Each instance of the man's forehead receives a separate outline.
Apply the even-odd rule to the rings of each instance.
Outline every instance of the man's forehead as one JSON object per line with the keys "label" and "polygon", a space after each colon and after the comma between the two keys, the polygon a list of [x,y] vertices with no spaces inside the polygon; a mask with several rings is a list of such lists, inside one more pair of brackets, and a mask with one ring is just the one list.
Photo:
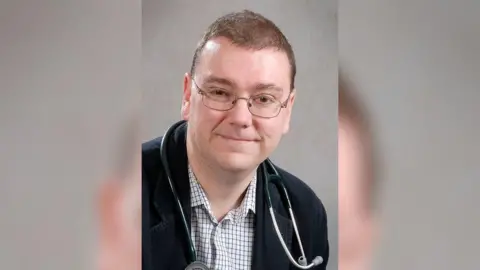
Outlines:
{"label": "man's forehead", "polygon": [[287,54],[283,51],[273,47],[267,47],[257,48],[246,45],[233,44],[230,40],[222,37],[218,37],[206,42],[202,50],[199,55],[199,61],[206,59],[215,62],[238,60],[250,60],[255,59],[264,62],[268,61],[269,62],[276,65],[280,64],[284,64],[287,69],[290,64]]}
{"label": "man's forehead", "polygon": [[224,38],[217,38],[207,42],[202,52],[197,61],[197,66],[195,72],[195,78],[202,84],[220,84],[224,86],[239,88],[247,88],[253,90],[262,90],[266,89],[284,92],[289,90],[290,86],[290,65],[286,54],[275,49],[263,49],[259,50],[246,48],[231,44],[230,41]]}
{"label": "man's forehead", "polygon": [[207,74],[209,75],[204,76],[202,80],[204,85],[220,85],[229,87],[233,88],[237,88],[241,87],[246,84],[248,84],[248,88],[255,90],[270,90],[282,93],[284,91],[283,87],[278,83],[271,80],[264,80],[258,79],[256,80],[252,79],[247,83],[243,80],[241,81],[237,79],[220,76],[212,74]]}
{"label": "man's forehead", "polygon": [[215,51],[219,49],[222,43],[224,43],[227,41],[222,41],[222,39],[215,38],[217,39],[212,39],[207,41],[203,49],[204,52]]}

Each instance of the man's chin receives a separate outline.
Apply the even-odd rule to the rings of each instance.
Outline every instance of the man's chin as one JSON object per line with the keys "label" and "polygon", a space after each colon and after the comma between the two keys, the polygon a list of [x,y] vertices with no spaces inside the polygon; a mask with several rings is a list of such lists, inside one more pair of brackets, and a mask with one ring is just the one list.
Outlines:
{"label": "man's chin", "polygon": [[219,155],[217,161],[221,167],[225,170],[230,171],[246,171],[251,170],[256,166],[255,158],[250,154],[234,152],[230,152],[228,153],[223,153]]}

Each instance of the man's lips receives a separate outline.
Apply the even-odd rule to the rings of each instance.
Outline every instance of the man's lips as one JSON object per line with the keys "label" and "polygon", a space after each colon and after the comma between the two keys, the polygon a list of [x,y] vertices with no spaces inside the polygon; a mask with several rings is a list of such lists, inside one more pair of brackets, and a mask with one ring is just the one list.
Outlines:
{"label": "man's lips", "polygon": [[225,139],[236,141],[243,142],[252,142],[259,141],[255,139],[245,138],[238,137],[226,135],[220,135],[219,133],[219,136]]}

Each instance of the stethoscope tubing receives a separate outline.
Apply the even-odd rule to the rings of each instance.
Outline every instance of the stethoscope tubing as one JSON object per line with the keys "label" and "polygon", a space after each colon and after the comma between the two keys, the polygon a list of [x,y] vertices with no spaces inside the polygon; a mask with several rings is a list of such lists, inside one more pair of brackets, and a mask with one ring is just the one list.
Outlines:
{"label": "stethoscope tubing", "polygon": [[[301,269],[308,269],[319,264],[324,260],[320,257],[316,257],[311,264],[307,265],[306,259],[292,207],[288,192],[277,170],[268,157],[261,165],[261,169],[263,173],[263,177],[265,182],[264,191],[267,198],[267,203],[277,236],[289,259],[295,266]],[[275,216],[270,196],[269,185],[270,182],[276,186],[280,193],[282,202],[288,211],[290,218],[292,222],[301,253],[301,257],[299,259],[299,264],[295,261],[281,236]],[[180,121],[170,127],[165,133],[161,141],[160,149],[161,155],[161,162],[165,171],[169,184],[171,190],[176,202],[177,208],[181,216],[182,223],[189,246],[188,252],[191,264],[197,262],[197,254],[193,242],[191,238],[190,229],[181,203],[172,180],[172,175],[169,166],[167,151],[167,145],[166,141],[170,139],[173,132],[180,126],[187,123],[184,121]],[[268,170],[269,168],[273,173],[269,175]]]}
{"label": "stethoscope tubing", "polygon": [[167,154],[166,140],[168,140],[175,129],[179,127],[184,122],[178,122],[170,127],[165,133],[162,139],[160,148],[161,150],[161,160],[173,195],[176,201],[178,211],[180,212],[182,223],[189,246],[189,250],[188,250],[190,262],[195,262],[197,258],[196,252],[191,236],[190,231],[186,217],[181,203],[172,180],[169,165]]}

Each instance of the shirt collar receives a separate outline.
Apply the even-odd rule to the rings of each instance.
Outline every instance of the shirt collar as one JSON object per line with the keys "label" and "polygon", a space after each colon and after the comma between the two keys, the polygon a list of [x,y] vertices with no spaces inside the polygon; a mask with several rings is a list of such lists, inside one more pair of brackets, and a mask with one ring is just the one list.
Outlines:
{"label": "shirt collar", "polygon": [[[205,193],[203,189],[197,180],[190,165],[188,165],[188,171],[190,183],[191,205],[192,208],[202,205],[205,206],[208,211],[211,212],[211,208]],[[256,195],[257,177],[256,172],[253,178],[248,187],[244,198],[239,208],[233,210],[234,215],[240,215],[241,217],[245,217],[249,211],[255,213]]]}

